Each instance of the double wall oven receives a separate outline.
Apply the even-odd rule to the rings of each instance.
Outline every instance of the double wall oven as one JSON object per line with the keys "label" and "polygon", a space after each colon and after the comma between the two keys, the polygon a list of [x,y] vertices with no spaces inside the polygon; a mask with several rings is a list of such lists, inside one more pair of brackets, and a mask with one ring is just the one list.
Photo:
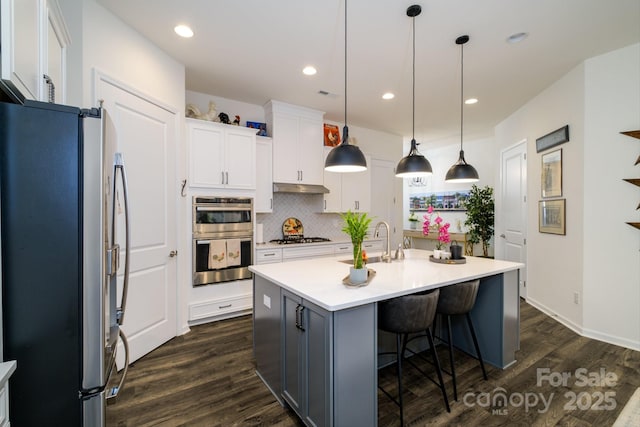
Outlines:
{"label": "double wall oven", "polygon": [[253,274],[247,269],[252,263],[253,233],[253,202],[252,198],[193,196],[193,286],[197,286],[251,278]]}

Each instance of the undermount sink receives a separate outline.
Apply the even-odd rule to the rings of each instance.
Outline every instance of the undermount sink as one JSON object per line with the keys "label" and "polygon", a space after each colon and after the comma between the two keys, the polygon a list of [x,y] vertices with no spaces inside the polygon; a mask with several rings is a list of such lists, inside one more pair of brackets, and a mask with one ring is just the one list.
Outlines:
{"label": "undermount sink", "polygon": [[[381,262],[381,257],[379,256],[376,256],[372,257],[368,257],[367,260],[366,264],[369,264]],[[340,262],[347,264],[353,264],[353,259],[350,259],[346,260],[340,260]]]}

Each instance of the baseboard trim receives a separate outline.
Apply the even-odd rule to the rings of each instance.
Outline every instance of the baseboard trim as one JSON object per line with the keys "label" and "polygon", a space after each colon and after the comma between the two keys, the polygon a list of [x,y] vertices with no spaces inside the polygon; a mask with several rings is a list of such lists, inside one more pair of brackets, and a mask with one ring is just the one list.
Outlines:
{"label": "baseboard trim", "polygon": [[627,348],[637,351],[640,351],[640,342],[635,342],[625,338],[604,333],[583,327],[564,317],[556,313],[552,310],[534,299],[527,297],[526,302],[575,332],[584,337]]}

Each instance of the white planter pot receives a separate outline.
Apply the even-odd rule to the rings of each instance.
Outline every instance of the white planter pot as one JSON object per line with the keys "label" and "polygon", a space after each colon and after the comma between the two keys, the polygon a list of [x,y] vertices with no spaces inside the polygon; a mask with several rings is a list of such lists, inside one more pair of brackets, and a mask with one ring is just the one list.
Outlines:
{"label": "white planter pot", "polygon": [[434,249],[433,251],[433,255],[434,259],[440,259],[443,251],[442,250]]}
{"label": "white planter pot", "polygon": [[368,269],[366,268],[357,269],[353,267],[350,267],[350,279],[349,279],[352,284],[357,284],[366,282],[368,273]]}

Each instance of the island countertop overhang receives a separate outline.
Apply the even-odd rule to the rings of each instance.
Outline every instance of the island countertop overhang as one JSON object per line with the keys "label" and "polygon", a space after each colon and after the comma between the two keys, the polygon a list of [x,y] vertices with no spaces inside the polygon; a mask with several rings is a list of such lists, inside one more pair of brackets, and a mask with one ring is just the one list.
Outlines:
{"label": "island countertop overhang", "polygon": [[369,285],[355,288],[346,286],[341,282],[349,273],[349,265],[341,262],[347,257],[343,256],[249,266],[249,270],[262,277],[329,311],[343,310],[400,296],[503,273],[523,268],[525,264],[477,257],[467,257],[466,264],[445,264],[433,263],[428,260],[431,251],[415,249],[406,249],[404,260],[395,260],[390,263],[375,263],[367,266],[376,271],[376,275]]}

